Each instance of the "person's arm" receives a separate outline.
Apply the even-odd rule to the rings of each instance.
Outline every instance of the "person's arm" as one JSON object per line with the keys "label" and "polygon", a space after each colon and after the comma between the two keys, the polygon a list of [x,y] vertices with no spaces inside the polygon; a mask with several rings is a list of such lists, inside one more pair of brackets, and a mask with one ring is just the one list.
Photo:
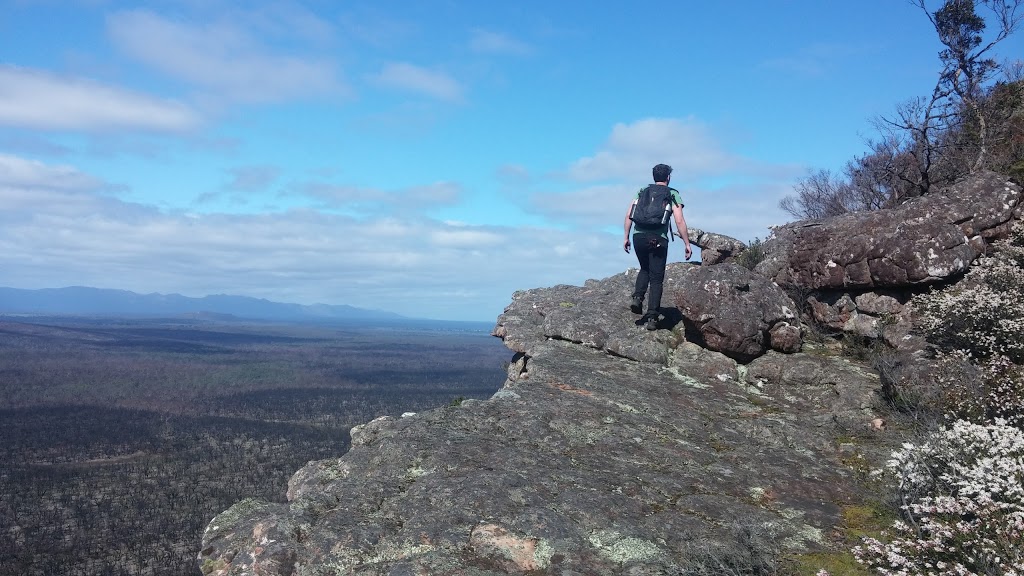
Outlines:
{"label": "person's arm", "polygon": [[687,260],[689,260],[692,254],[692,250],[688,236],[688,231],[682,212],[682,206],[676,203],[673,207],[673,215],[675,222],[678,236],[685,242],[685,255]]}
{"label": "person's arm", "polygon": [[631,244],[630,239],[630,232],[632,225],[632,221],[630,217],[636,200],[632,201],[627,208],[624,220],[624,239],[623,246],[625,252],[629,253]]}

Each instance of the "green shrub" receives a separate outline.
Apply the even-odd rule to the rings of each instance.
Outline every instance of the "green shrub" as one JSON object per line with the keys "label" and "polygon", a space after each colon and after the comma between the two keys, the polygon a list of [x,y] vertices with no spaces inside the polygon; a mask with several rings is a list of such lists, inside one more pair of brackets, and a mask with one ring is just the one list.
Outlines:
{"label": "green shrub", "polygon": [[763,261],[766,257],[766,253],[764,243],[758,238],[748,242],[746,249],[739,253],[735,260],[735,263],[748,269],[753,270],[757,264]]}

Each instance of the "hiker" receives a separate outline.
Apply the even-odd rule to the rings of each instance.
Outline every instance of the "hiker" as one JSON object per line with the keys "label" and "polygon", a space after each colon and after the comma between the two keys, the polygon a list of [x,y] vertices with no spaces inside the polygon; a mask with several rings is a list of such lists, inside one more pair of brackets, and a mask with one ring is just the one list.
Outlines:
{"label": "hiker", "polygon": [[[685,256],[688,261],[692,254],[687,228],[682,213],[683,204],[678,191],[669,187],[672,168],[664,164],[657,164],[652,170],[654,183],[640,190],[628,208],[624,221],[624,251],[630,253],[630,227],[635,227],[632,242],[640,267],[632,297],[630,308],[634,314],[642,313],[645,294],[650,289],[647,311],[638,323],[645,323],[647,330],[656,330],[659,316],[670,234],[676,234],[685,242]],[[676,231],[672,232],[671,221],[674,220]]]}

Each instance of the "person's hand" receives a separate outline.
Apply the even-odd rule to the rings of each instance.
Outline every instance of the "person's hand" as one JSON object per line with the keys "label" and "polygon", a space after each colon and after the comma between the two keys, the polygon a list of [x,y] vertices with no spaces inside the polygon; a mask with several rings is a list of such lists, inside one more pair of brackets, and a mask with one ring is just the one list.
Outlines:
{"label": "person's hand", "polygon": [[685,254],[686,260],[690,260],[692,253],[692,249],[691,247],[688,243],[685,250]]}
{"label": "person's hand", "polygon": [[630,251],[631,244],[629,239],[627,237],[624,241],[623,248],[624,246],[624,251],[627,253],[631,252]]}

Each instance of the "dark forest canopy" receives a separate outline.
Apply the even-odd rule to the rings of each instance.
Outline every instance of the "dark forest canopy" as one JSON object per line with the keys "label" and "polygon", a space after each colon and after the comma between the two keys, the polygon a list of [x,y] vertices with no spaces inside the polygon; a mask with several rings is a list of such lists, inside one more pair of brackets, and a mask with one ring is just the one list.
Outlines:
{"label": "dark forest canopy", "polygon": [[469,329],[466,323],[362,325],[339,326],[112,318],[0,317],[0,549],[0,576],[52,575],[199,575],[195,559],[203,529],[213,516],[244,497],[282,502],[289,477],[308,461],[340,456],[348,450],[350,428],[382,415],[395,416],[459,402],[464,398],[488,398],[503,382],[509,351],[484,328]]}

